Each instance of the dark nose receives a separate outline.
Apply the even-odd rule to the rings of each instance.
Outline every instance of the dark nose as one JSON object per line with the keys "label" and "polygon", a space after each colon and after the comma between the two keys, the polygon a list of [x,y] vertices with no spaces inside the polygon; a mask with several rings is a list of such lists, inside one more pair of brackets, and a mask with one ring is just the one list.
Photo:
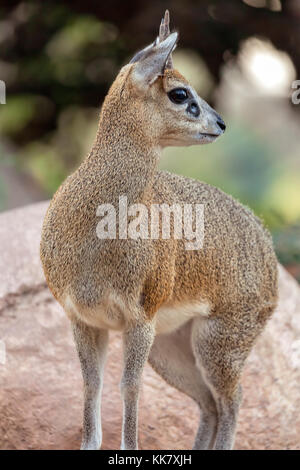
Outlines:
{"label": "dark nose", "polygon": [[220,117],[217,121],[217,124],[223,132],[225,131],[226,127],[225,123],[224,122]]}

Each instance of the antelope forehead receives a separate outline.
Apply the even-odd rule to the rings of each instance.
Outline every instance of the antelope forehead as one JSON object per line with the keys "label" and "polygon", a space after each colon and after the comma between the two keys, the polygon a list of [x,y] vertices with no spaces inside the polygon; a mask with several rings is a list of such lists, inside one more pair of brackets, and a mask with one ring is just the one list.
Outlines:
{"label": "antelope forehead", "polygon": [[182,87],[189,88],[191,87],[188,81],[176,70],[169,70],[169,69],[164,72],[163,81],[165,90],[170,91],[170,89],[178,87]]}
{"label": "antelope forehead", "polygon": [[168,81],[169,80],[176,80],[184,83],[187,85],[189,85],[188,81],[185,78],[177,69],[166,69],[164,73],[164,79]]}

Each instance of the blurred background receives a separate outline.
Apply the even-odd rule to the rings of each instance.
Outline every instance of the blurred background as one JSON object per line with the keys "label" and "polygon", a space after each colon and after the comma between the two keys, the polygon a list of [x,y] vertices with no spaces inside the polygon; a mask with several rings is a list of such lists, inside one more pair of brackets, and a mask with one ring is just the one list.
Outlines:
{"label": "blurred background", "polygon": [[147,2],[141,0],[115,1],[12,1],[0,0],[0,79],[6,83],[6,104],[0,104],[0,212],[49,198],[68,174],[77,167],[88,151],[94,139],[100,107],[110,85],[121,66],[128,62],[135,52],[154,40],[164,10],[169,7],[172,27],[180,31],[179,46],[174,55],[175,66],[189,79],[199,94],[221,113],[227,125],[226,135],[212,145],[187,148],[169,148],[164,151],[161,168],[203,180],[219,187],[249,206],[261,217],[272,232],[278,257],[294,276],[300,279],[300,106],[292,103],[292,82],[300,77],[300,0],[154,0]]}

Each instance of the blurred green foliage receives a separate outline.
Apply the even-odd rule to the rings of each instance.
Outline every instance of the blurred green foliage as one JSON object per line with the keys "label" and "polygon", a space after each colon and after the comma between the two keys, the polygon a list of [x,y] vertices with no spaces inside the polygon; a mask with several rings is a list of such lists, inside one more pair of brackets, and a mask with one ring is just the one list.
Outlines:
{"label": "blurred green foliage", "polygon": [[[97,112],[95,106],[100,103],[126,54],[116,27],[89,14],[82,15],[74,12],[70,5],[29,2],[19,2],[16,8],[7,9],[5,21],[1,24],[7,28],[7,36],[3,35],[2,42],[4,47],[0,52],[0,74],[6,83],[8,99],[6,105],[0,107],[0,134],[4,140],[16,144],[15,150],[19,168],[31,174],[41,186],[47,196],[51,196],[61,182],[88,150],[91,136],[95,133]],[[5,192],[2,185],[1,200],[3,201]],[[12,28],[14,35],[10,34]]]}

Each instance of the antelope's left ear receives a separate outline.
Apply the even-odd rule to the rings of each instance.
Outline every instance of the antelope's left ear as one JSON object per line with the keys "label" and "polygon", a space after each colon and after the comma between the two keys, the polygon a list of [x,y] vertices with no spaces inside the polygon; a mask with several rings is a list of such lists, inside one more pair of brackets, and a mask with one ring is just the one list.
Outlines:
{"label": "antelope's left ear", "polygon": [[151,45],[136,54],[130,63],[134,63],[133,76],[135,80],[146,85],[150,85],[160,76],[162,76],[170,55],[176,46],[176,44],[178,37],[178,33],[174,32],[167,37],[164,41],[160,42],[157,40]]}

